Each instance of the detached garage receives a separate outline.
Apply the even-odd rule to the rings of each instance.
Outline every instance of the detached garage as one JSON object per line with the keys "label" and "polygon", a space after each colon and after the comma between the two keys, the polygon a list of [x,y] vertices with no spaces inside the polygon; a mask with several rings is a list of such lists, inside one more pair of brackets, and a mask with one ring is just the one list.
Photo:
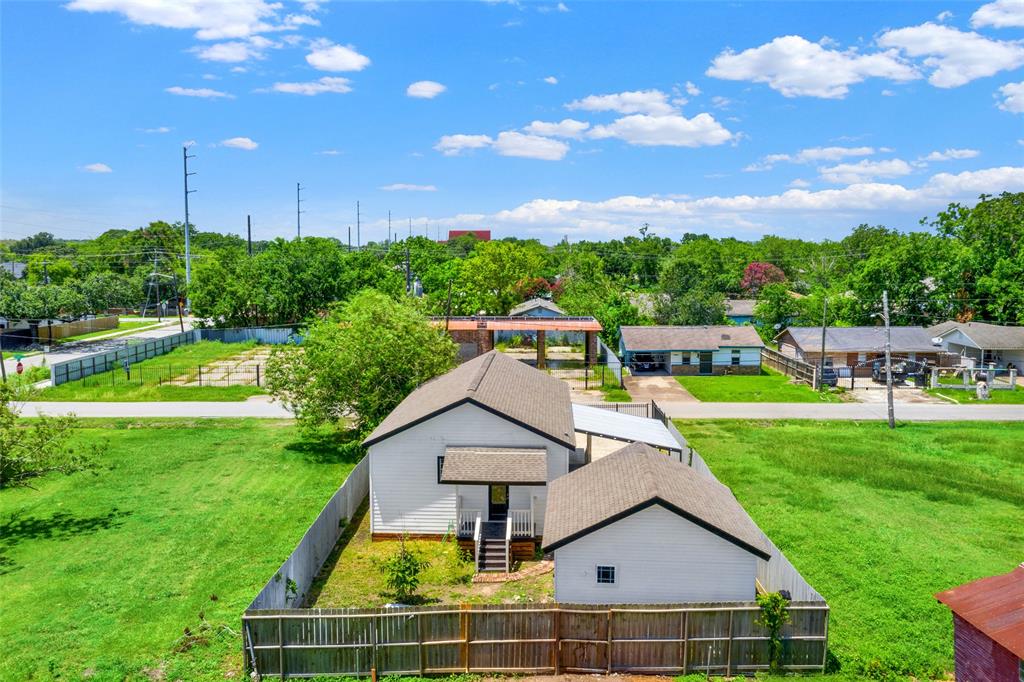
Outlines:
{"label": "detached garage", "polygon": [[745,601],[755,598],[758,561],[770,559],[770,545],[727,487],[644,444],[634,443],[550,483],[545,516],[544,551],[554,551],[556,601],[574,603],[665,603]]}
{"label": "detached garage", "polygon": [[620,354],[633,373],[657,373],[681,375],[761,374],[761,350],[765,345],[756,330],[749,326],[723,326],[624,326],[620,328]]}

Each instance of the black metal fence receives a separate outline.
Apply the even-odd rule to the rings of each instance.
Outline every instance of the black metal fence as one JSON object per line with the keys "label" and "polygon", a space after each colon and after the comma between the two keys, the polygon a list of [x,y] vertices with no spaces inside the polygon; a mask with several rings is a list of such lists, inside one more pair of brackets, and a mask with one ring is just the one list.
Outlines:
{"label": "black metal fence", "polygon": [[595,364],[590,367],[568,368],[560,367],[547,369],[549,374],[568,383],[573,390],[599,390],[603,388],[623,388],[621,373],[606,364]]}
{"label": "black metal fence", "polygon": [[248,386],[263,387],[265,380],[265,369],[263,364],[256,363],[233,366],[228,364],[191,365],[159,364],[151,361],[143,365],[128,365],[113,368],[109,371],[84,377],[80,381],[82,387],[153,386],[203,387]]}
{"label": "black metal fence", "polygon": [[92,375],[105,373],[126,363],[130,365],[165,354],[179,346],[194,343],[198,337],[192,330],[162,337],[134,343],[129,340],[125,346],[111,350],[84,356],[63,362],[55,363],[51,366],[51,383],[55,386]]}

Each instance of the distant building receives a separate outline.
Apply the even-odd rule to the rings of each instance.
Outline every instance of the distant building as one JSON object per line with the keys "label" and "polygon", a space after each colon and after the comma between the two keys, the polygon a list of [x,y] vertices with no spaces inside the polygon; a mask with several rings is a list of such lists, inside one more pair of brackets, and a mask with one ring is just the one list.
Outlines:
{"label": "distant building", "polygon": [[[827,327],[825,335],[825,366],[837,368],[848,367],[857,376],[871,376],[871,361],[884,358],[887,331],[881,326],[863,327]],[[933,365],[944,365],[942,349],[934,344],[928,330],[919,326],[893,326],[891,330],[891,353],[894,358]],[[779,351],[784,355],[815,365],[821,362],[822,352],[822,327],[788,327],[775,337]]]}
{"label": "distant building", "polygon": [[11,274],[16,279],[20,279],[25,277],[27,272],[27,263],[9,261],[0,262],[0,266],[5,271]]}
{"label": "distant building", "polygon": [[953,614],[955,675],[956,682],[1020,682],[1024,677],[1024,563],[1009,573],[985,578],[936,594],[938,601],[949,607]]}
{"label": "distant building", "polygon": [[941,347],[948,352],[958,354],[966,364],[983,365],[987,367],[993,365],[998,368],[1024,368],[1024,327],[997,325],[979,322],[962,323],[953,321],[949,321],[930,327],[927,331],[934,337],[941,340]]}
{"label": "distant building", "polygon": [[491,230],[448,230],[448,237],[446,241],[450,241],[457,238],[470,235],[481,241],[491,241]]}
{"label": "distant building", "polygon": [[743,325],[752,324],[754,320],[754,309],[757,301],[753,299],[737,299],[726,301],[726,317],[732,322],[737,325]]}
{"label": "distant building", "polygon": [[621,326],[620,331],[620,353],[633,372],[649,372],[688,375],[759,374],[763,342],[754,327],[720,326]]}
{"label": "distant building", "polygon": [[533,298],[513,307],[508,314],[511,317],[526,316],[535,317],[557,317],[564,316],[565,312],[556,304],[548,299],[540,298]]}

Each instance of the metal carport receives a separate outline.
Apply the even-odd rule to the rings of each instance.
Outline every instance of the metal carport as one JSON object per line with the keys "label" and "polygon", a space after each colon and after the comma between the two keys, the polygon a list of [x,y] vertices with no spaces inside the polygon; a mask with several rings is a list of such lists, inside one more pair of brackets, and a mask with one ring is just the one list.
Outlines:
{"label": "metal carport", "polygon": [[640,442],[681,457],[685,446],[660,420],[626,414],[598,407],[573,403],[572,407],[575,432],[588,435],[588,444],[586,461],[590,461],[591,437],[595,436],[629,443]]}

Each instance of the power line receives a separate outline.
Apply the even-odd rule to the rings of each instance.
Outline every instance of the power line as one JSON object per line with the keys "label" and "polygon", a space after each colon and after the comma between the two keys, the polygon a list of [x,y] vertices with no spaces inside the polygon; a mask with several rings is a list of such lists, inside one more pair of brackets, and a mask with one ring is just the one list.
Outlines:
{"label": "power line", "polygon": [[[183,145],[184,191],[185,219],[184,232],[185,230],[185,259],[186,281],[186,289],[189,289],[191,281],[190,235],[189,212],[189,194],[197,190],[189,190],[188,176],[197,174],[188,170],[188,160],[196,155],[188,155],[188,145]],[[191,311],[190,292],[186,302],[186,307]]]}

